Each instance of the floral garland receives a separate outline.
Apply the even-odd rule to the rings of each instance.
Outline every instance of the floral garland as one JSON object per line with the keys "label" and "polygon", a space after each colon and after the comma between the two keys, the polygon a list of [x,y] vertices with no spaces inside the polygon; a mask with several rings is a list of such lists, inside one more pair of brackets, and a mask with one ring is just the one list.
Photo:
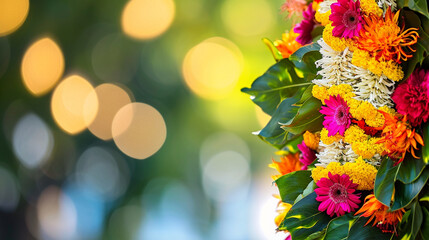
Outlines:
{"label": "floral garland", "polygon": [[429,148],[427,143],[429,136],[429,21],[428,2],[416,0],[316,0],[308,2],[301,0],[287,0],[280,9],[289,13],[288,17],[301,14],[303,19],[277,41],[264,40],[277,62],[264,74],[255,80],[250,88],[242,89],[272,120],[257,134],[262,140],[279,149],[280,161],[273,161],[269,166],[277,170],[279,174],[272,177],[280,193],[276,220],[278,231],[289,232],[288,239],[298,240],[325,239],[429,239]]}

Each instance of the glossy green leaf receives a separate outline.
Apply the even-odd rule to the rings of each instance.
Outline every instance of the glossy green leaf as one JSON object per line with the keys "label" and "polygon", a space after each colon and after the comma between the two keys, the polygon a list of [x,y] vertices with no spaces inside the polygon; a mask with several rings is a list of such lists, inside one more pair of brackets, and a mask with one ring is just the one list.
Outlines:
{"label": "glossy green leaf", "polygon": [[264,38],[262,39],[266,46],[268,47],[274,58],[277,62],[284,58],[283,57],[280,51],[275,47],[273,42],[270,40],[266,38]]}
{"label": "glossy green leaf", "polygon": [[313,233],[323,230],[327,225],[331,219],[325,212],[321,212],[318,210],[319,202],[315,200],[317,193],[313,192],[292,206],[292,207],[281,224],[280,225],[279,230],[286,230],[290,232],[293,240],[304,240]]}
{"label": "glossy green leaf", "polygon": [[298,196],[295,200],[294,204],[299,201],[313,192],[314,192],[314,189],[317,188],[316,182],[315,184],[314,181],[311,181],[304,190],[303,193]]}
{"label": "glossy green leaf", "polygon": [[422,222],[421,231],[420,229],[422,237],[423,235],[424,240],[429,240],[429,211],[426,207],[422,207],[423,220]]}
{"label": "glossy green leaf", "polygon": [[343,240],[347,239],[349,232],[349,228],[358,217],[353,216],[353,215],[354,214],[351,213],[338,217],[330,221],[327,228],[326,233],[323,239],[326,240]]}
{"label": "glossy green leaf", "polygon": [[279,123],[288,121],[294,118],[299,108],[299,107],[293,105],[300,99],[301,94],[303,90],[301,90],[301,93],[297,93],[296,96],[283,100],[282,102],[276,110],[268,123],[258,134],[263,140],[276,147],[279,149],[283,148],[287,143],[288,141],[292,140],[297,136],[284,131]]}
{"label": "glossy green leaf", "polygon": [[324,117],[319,111],[321,106],[321,101],[313,97],[311,97],[305,101],[301,107],[299,108],[295,117],[289,121],[283,124],[282,127],[285,131],[295,134],[300,134],[306,131],[310,131],[313,132],[322,129]]}
{"label": "glossy green leaf", "polygon": [[320,59],[322,57],[319,51],[321,47],[320,46],[320,45],[316,43],[311,43],[313,44],[306,45],[297,50],[294,54],[292,54],[289,58],[295,65],[298,68],[302,71],[303,71],[304,75],[308,77],[308,75],[310,75],[312,79],[307,79],[310,80],[314,79],[317,73],[317,68],[315,64],[316,61]]}
{"label": "glossy green leaf", "polygon": [[397,3],[399,8],[402,8],[407,7],[414,11],[415,11],[421,14],[427,18],[429,19],[428,4],[426,0],[398,0]]}
{"label": "glossy green leaf", "polygon": [[349,231],[349,236],[348,234],[347,240],[388,240],[391,238],[392,234],[387,233],[383,233],[381,230],[376,227],[373,227],[371,224],[365,225],[368,220],[368,218],[360,217],[354,222]]}
{"label": "glossy green leaf", "polygon": [[313,233],[306,238],[304,239],[307,240],[322,240],[325,233],[325,230],[327,229],[322,229],[324,230]]}
{"label": "glossy green leaf", "polygon": [[283,59],[268,69],[269,70],[253,82],[251,88],[243,88],[241,91],[250,95],[253,102],[259,106],[266,113],[270,115],[274,114],[279,105],[285,98],[289,98],[295,95],[299,91],[303,89],[307,86],[311,85],[311,82],[307,82],[302,78],[298,77],[296,73],[294,64],[288,59]]}
{"label": "glossy green leaf", "polygon": [[405,158],[401,164],[399,168],[397,176],[397,180],[401,181],[406,184],[415,181],[420,175],[423,171],[426,165],[425,164],[421,158],[419,159],[415,159],[411,154],[407,154]]}
{"label": "glossy green leaf", "polygon": [[313,97],[312,92],[312,90],[314,86],[314,84],[312,84],[307,87],[306,88],[302,95],[300,100],[295,104],[297,105],[301,105],[310,98]]}
{"label": "glossy green leaf", "polygon": [[406,207],[407,206],[414,200],[426,184],[429,177],[429,168],[425,168],[425,169],[415,181],[411,183],[407,184],[402,183],[401,181],[397,181],[395,184],[395,195],[393,204],[391,208],[392,211],[395,210]]}
{"label": "glossy green leaf", "polygon": [[396,177],[397,172],[398,170],[398,166],[394,166],[394,164],[392,160],[388,158],[383,160],[379,169],[376,176],[375,182],[374,193],[376,198],[381,202],[387,206],[390,206],[391,200],[393,194],[394,188],[394,184]]}
{"label": "glossy green leaf", "polygon": [[429,124],[427,123],[423,126],[422,131],[422,135],[423,139],[426,144],[426,145],[422,147],[422,158],[425,164],[428,165],[429,163]]}
{"label": "glossy green leaf", "polygon": [[400,229],[400,234],[399,239],[403,240],[407,240],[414,239],[418,236],[419,232],[420,229],[423,222],[423,214],[422,210],[418,201],[415,201],[411,207],[411,209],[404,215],[399,227]]}
{"label": "glossy green leaf", "polygon": [[303,193],[307,186],[312,180],[311,175],[311,171],[296,171],[285,175],[281,177],[275,181],[278,187],[282,201],[286,203],[293,204],[295,200],[299,195]]}

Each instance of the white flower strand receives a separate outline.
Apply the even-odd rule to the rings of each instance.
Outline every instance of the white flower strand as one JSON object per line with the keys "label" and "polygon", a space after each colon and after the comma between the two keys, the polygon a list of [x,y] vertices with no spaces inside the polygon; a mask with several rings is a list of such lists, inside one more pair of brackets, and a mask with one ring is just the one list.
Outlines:
{"label": "white flower strand", "polygon": [[324,144],[321,140],[319,144],[320,150],[316,155],[318,163],[314,165],[317,166],[326,167],[331,162],[354,162],[356,158],[360,157],[351,149],[351,145],[343,143],[341,139],[339,142],[335,142],[329,145]]}

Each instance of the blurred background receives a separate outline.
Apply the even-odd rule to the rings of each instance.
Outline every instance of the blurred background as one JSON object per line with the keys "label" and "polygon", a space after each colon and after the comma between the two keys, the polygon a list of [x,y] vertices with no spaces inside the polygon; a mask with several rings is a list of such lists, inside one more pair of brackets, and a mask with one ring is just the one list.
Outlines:
{"label": "blurred background", "polygon": [[284,0],[6,0],[0,1],[0,239],[185,239],[284,239],[284,235],[276,234],[274,220],[277,200],[271,196],[275,191],[271,178],[275,171],[267,167],[276,151],[251,134],[261,128],[269,120],[240,89],[249,85],[275,62],[261,40],[264,36],[274,40],[291,27],[279,9]]}

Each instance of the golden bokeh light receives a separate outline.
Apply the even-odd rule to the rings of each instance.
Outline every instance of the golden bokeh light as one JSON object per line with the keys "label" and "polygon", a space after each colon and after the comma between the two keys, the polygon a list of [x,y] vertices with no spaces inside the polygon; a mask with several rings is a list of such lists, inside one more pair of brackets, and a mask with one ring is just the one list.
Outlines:
{"label": "golden bokeh light", "polygon": [[162,116],[156,109],[149,105],[142,103],[130,103],[120,109],[113,119],[112,130],[113,138],[115,143],[122,152],[131,157],[138,159],[144,159],[149,157],[156,153],[162,146],[165,141],[167,132],[166,125]]}
{"label": "golden bokeh light", "polygon": [[256,106],[255,107],[255,111],[258,122],[259,123],[261,127],[265,127],[267,123],[268,123],[271,118],[271,116],[270,116],[263,111],[260,107]]}
{"label": "golden bokeh light", "polygon": [[61,129],[70,134],[76,134],[86,129],[88,123],[90,124],[97,114],[98,104],[98,99],[96,95],[91,93],[95,90],[88,81],[80,76],[76,75],[72,75],[61,82],[54,91],[51,101],[51,109],[54,119]]}
{"label": "golden bokeh light", "polygon": [[[105,83],[107,84],[102,84],[96,87],[94,91],[87,98],[88,102],[86,102],[84,109],[84,113],[85,121],[89,129],[93,134],[99,138],[104,140],[108,140],[112,138],[112,125],[113,119],[116,113],[124,106],[131,103],[131,99],[128,93],[120,87],[116,85]],[[91,113],[94,109],[93,102],[94,97],[98,99],[98,111],[94,119],[93,117]]]}
{"label": "golden bokeh light", "polygon": [[268,1],[262,0],[245,1],[239,0],[229,0],[224,2],[221,12],[222,14],[222,19],[227,28],[234,33],[243,36],[253,36],[262,34],[266,32],[271,27],[274,25],[274,19],[273,16],[277,15],[273,12],[272,7]]}
{"label": "golden bokeh light", "polygon": [[131,0],[126,5],[122,13],[122,20],[121,18],[123,32],[131,37],[138,39],[152,39],[164,33],[169,27],[173,21],[175,13],[175,5],[173,0]]}
{"label": "golden bokeh light", "polygon": [[50,38],[42,38],[31,45],[26,52],[23,58],[21,68],[21,72],[24,84],[29,91],[34,95],[39,96],[44,94],[51,90],[62,76],[64,69],[64,59],[63,54],[59,46]]}
{"label": "golden bokeh light", "polygon": [[182,69],[184,79],[188,87],[195,93],[201,97],[214,100],[221,99],[230,93],[234,88],[242,72],[243,66],[241,53],[237,46],[229,40],[218,37],[214,37],[206,40],[191,49],[186,55],[184,60]]}
{"label": "golden bokeh light", "polygon": [[5,36],[14,32],[24,23],[29,11],[29,0],[0,0],[0,37]]}

